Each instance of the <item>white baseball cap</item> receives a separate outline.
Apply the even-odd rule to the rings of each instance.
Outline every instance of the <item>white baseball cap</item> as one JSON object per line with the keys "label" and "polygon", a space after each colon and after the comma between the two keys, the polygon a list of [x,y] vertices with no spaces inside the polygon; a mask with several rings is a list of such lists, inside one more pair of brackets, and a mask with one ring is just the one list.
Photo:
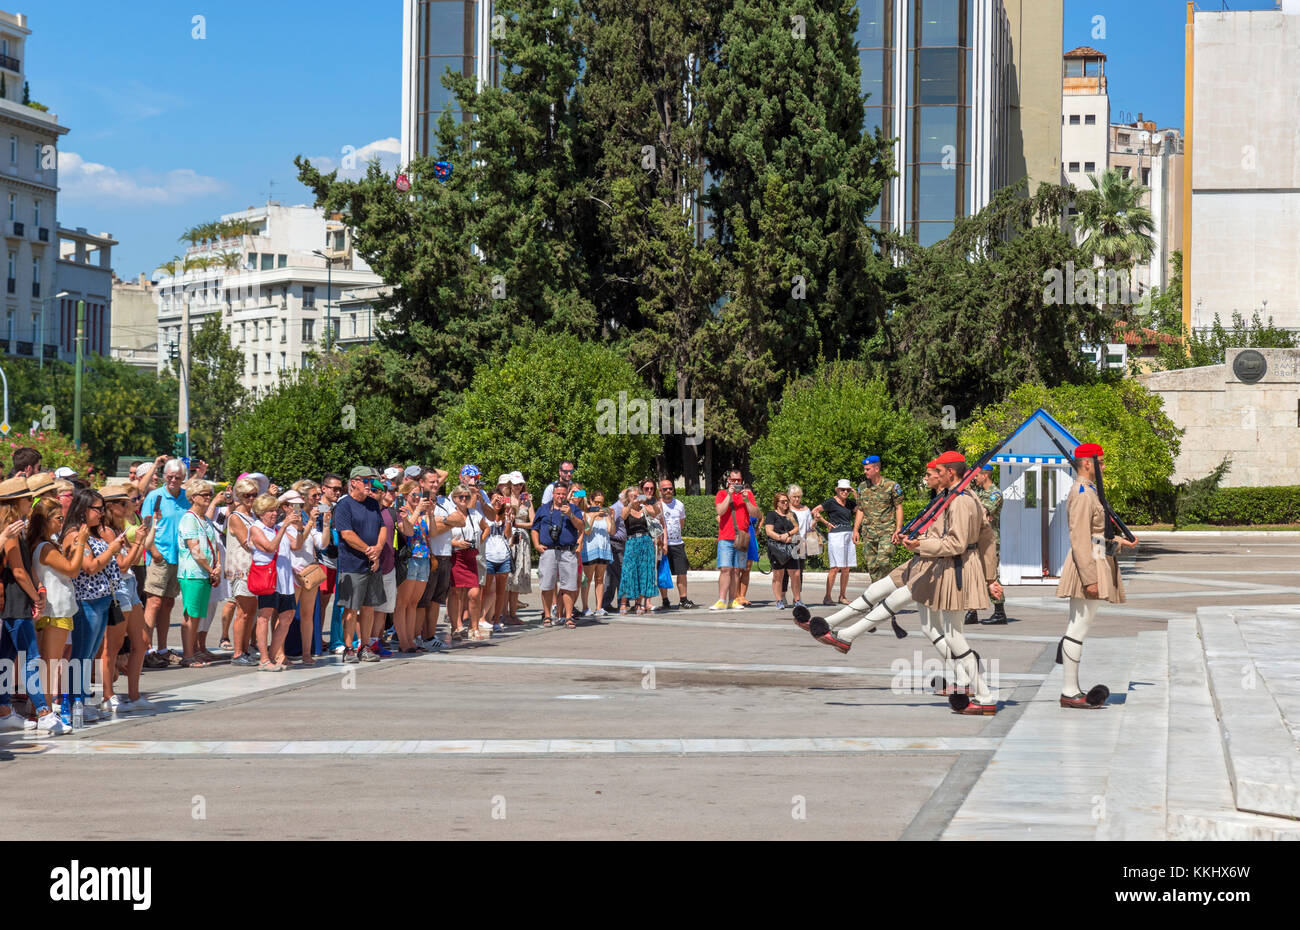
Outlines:
{"label": "white baseball cap", "polygon": [[498,478],[497,485],[512,483],[512,474],[501,474]]}
{"label": "white baseball cap", "polygon": [[66,466],[55,469],[54,476],[59,479],[69,479],[78,475],[76,471]]}
{"label": "white baseball cap", "polygon": [[521,472],[517,471],[510,472],[509,478],[512,484],[526,484],[525,480]]}
{"label": "white baseball cap", "polygon": [[840,479],[836,486],[836,490],[843,489],[847,489],[852,490],[853,486],[848,479]]}
{"label": "white baseball cap", "polygon": [[301,504],[306,503],[298,491],[292,489],[280,495],[277,499],[279,503]]}
{"label": "white baseball cap", "polygon": [[241,478],[246,478],[255,482],[259,489],[259,493],[264,494],[268,492],[270,484],[269,478],[264,473],[255,473],[242,474]]}
{"label": "white baseball cap", "polygon": [[391,467],[384,470],[383,475],[384,478],[389,481],[394,481],[403,474],[402,470],[396,467]]}
{"label": "white baseball cap", "polygon": [[420,465],[411,465],[406,468],[403,474],[408,478],[413,479],[419,479],[421,476],[424,470]]}

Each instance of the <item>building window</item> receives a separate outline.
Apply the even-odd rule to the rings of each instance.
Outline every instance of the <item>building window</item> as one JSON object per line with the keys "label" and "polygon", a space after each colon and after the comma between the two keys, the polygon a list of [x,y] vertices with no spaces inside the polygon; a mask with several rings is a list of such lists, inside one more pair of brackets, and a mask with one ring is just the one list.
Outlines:
{"label": "building window", "polygon": [[39,142],[34,145],[34,151],[35,155],[34,162],[34,172],[39,175],[42,167],[41,163],[42,159],[42,147]]}
{"label": "building window", "polygon": [[251,373],[256,374],[258,370],[257,365],[258,359],[257,354],[255,351],[251,356]]}
{"label": "building window", "polygon": [[41,200],[34,200],[34,226],[39,228],[41,224]]}
{"label": "building window", "polygon": [[8,197],[8,218],[11,222],[16,220],[17,206],[17,199],[15,194],[10,193]]}
{"label": "building window", "polygon": [[300,367],[303,369],[311,369],[311,361],[309,353],[304,352],[301,356],[301,360]]}
{"label": "building window", "polygon": [[268,374],[272,371],[272,367],[271,360],[272,357],[270,352],[265,352],[265,370]]}
{"label": "building window", "polygon": [[354,338],[357,334],[357,313],[350,313],[351,329],[351,334]]}
{"label": "building window", "polygon": [[285,352],[280,352],[280,370],[282,371],[286,369],[287,365],[287,360]]}
{"label": "building window", "polygon": [[1121,145],[1128,145],[1130,142],[1130,134],[1126,133],[1118,133],[1117,136],[1117,143]]}
{"label": "building window", "polygon": [[247,323],[241,323],[240,338],[240,342],[247,342]]}
{"label": "building window", "polygon": [[310,308],[314,309],[315,305],[315,291],[314,287],[304,287],[303,292],[302,303],[304,308]]}
{"label": "building window", "polygon": [[1096,125],[1096,114],[1087,114],[1084,119],[1084,125]]}
{"label": "building window", "polygon": [[1069,125],[1080,125],[1080,116],[1076,114],[1069,115]]}
{"label": "building window", "polygon": [[274,256],[268,252],[261,255],[261,264],[260,266],[261,270],[272,270],[274,267]]}
{"label": "building window", "polygon": [[16,253],[11,250],[8,254],[8,273],[7,277],[12,281],[16,276]]}
{"label": "building window", "polygon": [[1080,168],[1080,162],[1070,162],[1069,164],[1068,171],[1071,173],[1075,173],[1079,172]]}
{"label": "building window", "polygon": [[1151,169],[1145,167],[1141,169],[1143,186],[1149,186],[1150,182],[1150,175]]}
{"label": "building window", "polygon": [[1129,179],[1131,170],[1130,166],[1120,166],[1119,170],[1122,178]]}
{"label": "building window", "polygon": [[282,268],[286,267],[287,263],[287,255],[283,254],[279,254],[277,257],[277,267]]}
{"label": "building window", "polygon": [[302,341],[306,343],[313,342],[314,320],[302,320]]}
{"label": "building window", "polygon": [[250,252],[248,258],[248,266],[250,270],[256,270],[257,264],[258,254],[254,252]]}
{"label": "building window", "polygon": [[33,258],[33,284],[39,284],[41,280],[41,258]]}
{"label": "building window", "polygon": [[18,137],[15,135],[11,135],[10,142],[10,158],[11,164],[17,164],[18,158]]}
{"label": "building window", "polygon": [[287,341],[288,329],[288,321],[285,317],[280,319],[281,325],[281,338],[280,340],[282,343]]}
{"label": "building window", "polygon": [[1084,172],[1089,173],[1095,172],[1096,168],[1095,162],[1084,162]]}

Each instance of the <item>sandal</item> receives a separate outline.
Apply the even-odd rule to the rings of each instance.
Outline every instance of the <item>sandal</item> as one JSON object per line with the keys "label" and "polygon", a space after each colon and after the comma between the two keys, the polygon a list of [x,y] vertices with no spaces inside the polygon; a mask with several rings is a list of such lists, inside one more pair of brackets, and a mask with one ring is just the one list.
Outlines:
{"label": "sandal", "polygon": [[222,638],[218,647],[223,650],[229,650],[233,649],[233,644],[231,640],[227,638]]}
{"label": "sandal", "polygon": [[186,658],[182,658],[178,665],[183,668],[204,668],[208,667],[210,663],[202,659],[197,655]]}
{"label": "sandal", "polygon": [[577,624],[573,618],[565,618],[565,627],[569,629],[577,629]]}

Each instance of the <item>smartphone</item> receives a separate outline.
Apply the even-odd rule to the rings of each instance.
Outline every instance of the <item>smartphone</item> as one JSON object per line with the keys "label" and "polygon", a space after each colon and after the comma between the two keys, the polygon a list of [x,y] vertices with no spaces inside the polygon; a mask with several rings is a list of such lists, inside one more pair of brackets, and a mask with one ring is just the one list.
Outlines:
{"label": "smartphone", "polygon": [[140,526],[143,531],[147,532],[152,524],[153,520],[153,516],[149,516],[142,519]]}

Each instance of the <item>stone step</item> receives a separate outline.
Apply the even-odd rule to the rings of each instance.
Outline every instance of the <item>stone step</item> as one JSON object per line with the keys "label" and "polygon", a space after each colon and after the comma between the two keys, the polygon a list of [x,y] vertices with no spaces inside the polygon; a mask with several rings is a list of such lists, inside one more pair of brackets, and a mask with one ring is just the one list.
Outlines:
{"label": "stone step", "polygon": [[1166,825],[1165,834],[1171,840],[1213,840],[1300,839],[1300,826],[1279,818],[1237,811],[1210,689],[1205,657],[1195,619],[1172,619],[1168,625],[1169,699],[1170,716],[1167,733]]}
{"label": "stone step", "polygon": [[1113,691],[1106,707],[1095,711],[1064,709],[1058,703],[1062,682],[1062,667],[1055,664],[1027,708],[1009,732],[943,834],[943,839],[978,840],[1001,839],[1094,839],[1103,818],[1111,757],[1114,752],[1129,693],[1127,689],[1134,660],[1136,638],[1089,638],[1083,650],[1080,682],[1085,691],[1097,683],[1106,683]]}
{"label": "stone step", "polygon": [[1110,767],[1097,835],[1098,840],[1160,840],[1166,837],[1166,757],[1169,722],[1169,666],[1168,635],[1161,630],[1138,633],[1133,649],[1134,659],[1128,682],[1123,683],[1126,693],[1121,722]]}
{"label": "stone step", "polygon": [[1249,621],[1251,609],[1227,607],[1204,607],[1197,610],[1197,628],[1201,635],[1209,688],[1217,718],[1229,780],[1237,810],[1295,820],[1300,818],[1300,754],[1297,750],[1296,741],[1255,662],[1237,618]]}

